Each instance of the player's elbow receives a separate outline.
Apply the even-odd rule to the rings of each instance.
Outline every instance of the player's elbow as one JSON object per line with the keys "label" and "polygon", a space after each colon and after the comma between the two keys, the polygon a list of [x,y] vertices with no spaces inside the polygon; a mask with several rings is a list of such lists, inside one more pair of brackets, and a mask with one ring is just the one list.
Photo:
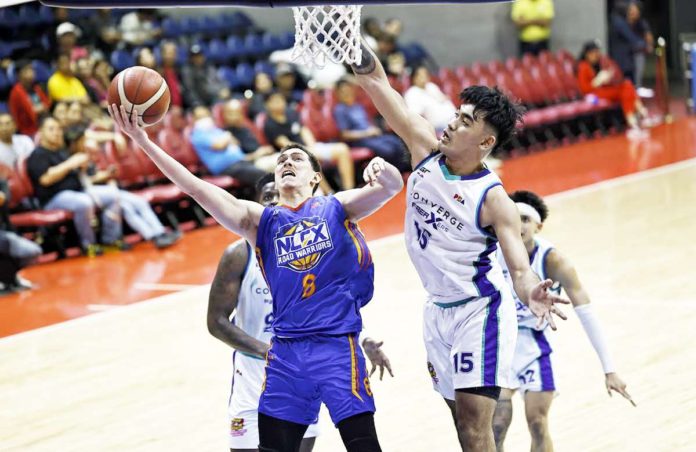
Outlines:
{"label": "player's elbow", "polygon": [[222,320],[221,316],[216,313],[209,313],[207,317],[207,328],[209,333],[216,338],[220,338],[222,335]]}

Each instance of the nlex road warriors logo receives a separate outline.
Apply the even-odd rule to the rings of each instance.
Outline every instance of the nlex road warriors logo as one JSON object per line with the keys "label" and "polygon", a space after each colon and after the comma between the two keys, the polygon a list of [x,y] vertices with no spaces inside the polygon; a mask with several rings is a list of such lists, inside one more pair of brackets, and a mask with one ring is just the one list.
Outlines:
{"label": "nlex road warriors logo", "polygon": [[230,429],[231,436],[236,437],[244,436],[247,431],[245,427],[245,422],[244,418],[233,418],[230,425]]}
{"label": "nlex road warriors logo", "polygon": [[438,378],[435,370],[434,367],[431,362],[428,361],[427,364],[428,371],[432,379],[435,384],[439,383],[439,379]]}
{"label": "nlex road warriors logo", "polygon": [[274,238],[274,242],[278,266],[287,268],[294,271],[301,272],[312,269],[318,264],[322,257],[333,249],[333,245],[327,221],[317,216],[300,220],[294,223],[282,226]]}

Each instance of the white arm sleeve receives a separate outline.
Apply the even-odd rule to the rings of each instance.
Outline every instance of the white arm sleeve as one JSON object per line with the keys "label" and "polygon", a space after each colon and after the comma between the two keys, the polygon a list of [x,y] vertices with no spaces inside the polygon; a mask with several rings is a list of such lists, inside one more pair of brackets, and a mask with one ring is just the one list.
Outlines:
{"label": "white arm sleeve", "polygon": [[615,366],[607,345],[603,332],[592,308],[591,304],[587,304],[575,307],[575,311],[584,329],[600,360],[605,374],[611,373],[615,372]]}

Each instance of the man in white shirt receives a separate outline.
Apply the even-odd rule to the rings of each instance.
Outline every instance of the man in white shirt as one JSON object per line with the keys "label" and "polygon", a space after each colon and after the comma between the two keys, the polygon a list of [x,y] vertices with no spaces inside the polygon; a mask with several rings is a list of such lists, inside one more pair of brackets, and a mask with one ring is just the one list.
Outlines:
{"label": "man in white shirt", "polygon": [[445,129],[455,114],[455,108],[452,102],[440,89],[436,84],[430,81],[430,75],[428,69],[423,66],[415,68],[412,74],[411,79],[412,86],[408,89],[404,95],[405,100],[409,110],[422,116],[439,132]]}
{"label": "man in white shirt", "polygon": [[10,168],[14,168],[17,162],[21,159],[28,157],[34,149],[35,145],[32,139],[26,135],[16,134],[16,125],[14,120],[11,115],[5,113],[0,115],[0,164],[4,165]]}

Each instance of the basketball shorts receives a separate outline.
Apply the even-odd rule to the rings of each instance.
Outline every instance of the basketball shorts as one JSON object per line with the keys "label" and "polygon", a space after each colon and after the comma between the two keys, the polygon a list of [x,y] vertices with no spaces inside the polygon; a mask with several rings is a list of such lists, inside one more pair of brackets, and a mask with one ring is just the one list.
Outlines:
{"label": "basketball shorts", "polygon": [[427,365],[435,390],[448,400],[454,400],[455,389],[498,386],[505,388],[511,388],[510,378],[513,355],[517,333],[517,324],[515,304],[509,291],[501,291],[489,297],[472,300],[460,305],[445,307],[429,301],[424,307],[424,336],[427,358]]}
{"label": "basketball shorts", "polygon": [[512,377],[513,389],[519,389],[523,392],[530,391],[534,392],[551,391],[556,391],[553,367],[553,355],[550,340],[550,327],[540,331],[529,328],[519,328],[512,369]]}
{"label": "basketball shorts", "polygon": [[[231,449],[257,449],[259,444],[258,421],[258,408],[264,376],[265,360],[236,352],[233,356],[233,369],[232,388],[228,406],[229,436],[229,445]],[[308,438],[318,436],[319,432],[318,422],[309,425],[304,437]]]}
{"label": "basketball shorts", "polygon": [[316,423],[321,403],[325,403],[334,424],[349,417],[362,413],[375,411],[375,405],[370,386],[364,357],[355,334],[335,336],[311,336],[300,338],[274,338],[268,357],[266,367],[266,378],[259,404],[259,412],[280,419],[307,425]]}

